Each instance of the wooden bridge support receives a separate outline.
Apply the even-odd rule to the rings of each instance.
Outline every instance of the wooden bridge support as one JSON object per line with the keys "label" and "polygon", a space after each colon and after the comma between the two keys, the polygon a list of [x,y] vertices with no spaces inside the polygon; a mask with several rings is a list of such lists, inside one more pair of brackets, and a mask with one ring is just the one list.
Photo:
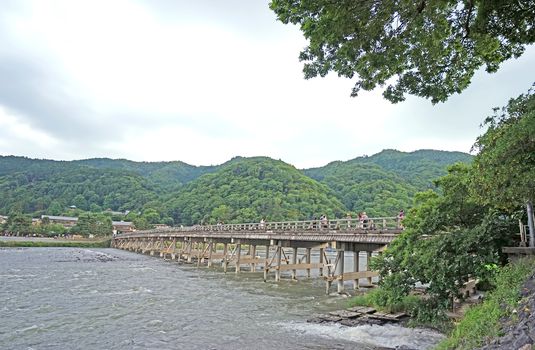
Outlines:
{"label": "wooden bridge support", "polygon": [[[370,251],[368,251],[366,252],[367,256],[367,265],[366,267],[367,271],[370,271],[370,265],[372,256],[372,252]],[[367,277],[369,286],[370,285],[372,285],[372,276],[368,276],[370,277]]]}
{"label": "wooden bridge support", "polygon": [[[359,265],[360,251],[355,251],[354,254],[354,262],[353,269],[355,272],[359,272]],[[359,283],[359,279],[357,278],[353,280],[353,284],[354,290],[358,290],[360,286]]]}
{"label": "wooden bridge support", "polygon": [[[165,259],[176,260],[180,262],[194,263],[199,267],[203,266],[212,267],[214,262],[221,261],[223,272],[227,273],[229,265],[234,267],[234,271],[237,275],[245,269],[255,273],[260,265],[262,269],[264,281],[268,280],[269,272],[274,272],[274,279],[277,283],[286,275],[294,281],[298,281],[298,271],[304,271],[303,275],[310,279],[312,269],[318,269],[319,276],[325,279],[326,292],[329,293],[332,283],[336,281],[337,293],[345,293],[345,281],[351,281],[354,289],[359,289],[361,279],[367,278],[367,285],[371,285],[373,280],[378,274],[369,270],[370,263],[373,251],[378,251],[385,245],[331,242],[315,242],[283,240],[239,239],[186,236],[178,238],[174,237],[137,237],[129,239],[114,241],[113,246],[117,248],[147,254],[153,256],[157,255]],[[345,259],[347,256],[346,252],[351,252],[353,260],[351,271],[346,273]],[[366,268],[361,272],[362,265],[360,261],[361,252],[365,254]],[[328,254],[325,248],[332,245],[336,250],[336,255]],[[257,245],[265,246],[265,253],[258,254]],[[319,257],[312,262],[312,251],[319,252]]]}
{"label": "wooden bridge support", "polygon": [[335,266],[335,273],[337,280],[337,289],[338,293],[343,293],[344,291],[344,279],[343,281],[344,267],[345,251],[341,249],[337,250],[337,254]]}
{"label": "wooden bridge support", "polygon": [[236,247],[236,265],[235,272],[237,275],[240,271],[240,267],[241,251],[241,243],[239,240]]}
{"label": "wooden bridge support", "polygon": [[[306,263],[309,265],[311,264],[311,249],[313,248],[306,248]],[[306,270],[307,274],[307,278],[309,278],[311,277],[310,272],[311,274],[311,270],[310,267],[308,267]]]}

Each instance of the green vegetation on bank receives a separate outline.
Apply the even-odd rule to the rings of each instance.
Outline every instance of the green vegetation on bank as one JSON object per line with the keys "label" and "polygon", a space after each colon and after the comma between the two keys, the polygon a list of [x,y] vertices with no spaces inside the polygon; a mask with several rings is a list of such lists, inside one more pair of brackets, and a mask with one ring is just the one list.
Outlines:
{"label": "green vegetation on bank", "polygon": [[439,191],[425,191],[417,194],[412,208],[404,221],[405,231],[379,256],[372,260],[371,268],[381,273],[380,289],[361,302],[370,302],[376,306],[387,309],[394,309],[404,305],[415,285],[420,283],[426,286],[425,296],[416,307],[409,310],[415,323],[433,326],[444,325],[443,321],[447,319],[446,314],[455,298],[462,299],[463,283],[476,278],[487,285],[492,285],[496,267],[506,264],[501,247],[518,245],[518,230],[519,220],[524,223],[528,222],[527,214],[535,197],[535,137],[535,95],[531,89],[528,93],[511,100],[508,105],[485,120],[489,127],[485,134],[477,139],[476,146],[479,151],[472,164],[457,164],[450,167],[448,174],[436,181]]}
{"label": "green vegetation on bank", "polygon": [[6,247],[10,248],[19,247],[67,247],[90,248],[110,248],[110,239],[100,241],[71,241],[73,242],[59,240],[41,241],[8,241],[0,240],[0,247]]}
{"label": "green vegetation on bank", "polygon": [[386,296],[383,289],[377,288],[362,294],[358,295],[352,298],[349,302],[349,307],[358,306],[368,306],[373,307],[381,311],[389,313],[405,312],[411,315],[418,306],[421,299],[418,296],[412,295],[406,295],[396,303],[386,304],[382,301]]}
{"label": "green vegetation on bank", "polygon": [[493,280],[495,288],[491,293],[487,294],[482,304],[474,306],[467,311],[460,323],[456,325],[455,329],[451,332],[450,336],[439,344],[436,349],[441,350],[452,349],[467,350],[476,348],[484,345],[485,341],[491,339],[497,335],[501,335],[501,327],[503,318],[511,316],[518,305],[520,297],[521,288],[525,280],[532,276],[535,268],[535,260],[531,259],[526,259],[510,265],[507,265],[500,269]]}

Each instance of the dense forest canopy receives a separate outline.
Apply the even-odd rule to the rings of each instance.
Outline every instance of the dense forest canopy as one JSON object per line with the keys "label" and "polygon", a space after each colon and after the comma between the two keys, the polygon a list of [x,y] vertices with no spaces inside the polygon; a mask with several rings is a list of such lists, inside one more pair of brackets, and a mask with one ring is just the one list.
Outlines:
{"label": "dense forest canopy", "polygon": [[482,66],[490,73],[496,72],[503,61],[521,56],[526,46],[535,42],[535,6],[532,0],[444,0],[440,1],[350,0],[272,0],[270,6],[282,23],[298,24],[309,44],[298,56],[304,63],[304,78],[323,77],[332,71],[344,77],[357,79],[351,94],[356,97],[360,90],[372,90],[378,86],[388,85],[382,95],[393,103],[404,100],[406,94],[429,98],[434,103],[445,101],[448,97],[467,88],[475,72]]}
{"label": "dense forest canopy", "polygon": [[341,217],[346,210],[342,203],[335,197],[329,188],[306,176],[292,166],[280,161],[276,161],[269,158],[260,157],[246,159],[240,158],[226,164],[217,172],[205,175],[183,188],[175,199],[173,199],[166,205],[175,221],[187,224],[226,222],[256,222],[263,218],[269,221],[304,220],[324,214],[330,217]]}
{"label": "dense forest canopy", "polygon": [[[87,211],[98,213],[105,210],[130,212],[126,218],[135,222],[138,227],[147,228],[156,223],[179,224],[186,225],[219,220],[227,222],[256,221],[263,217],[269,220],[305,219],[323,214],[340,217],[349,212],[367,211],[371,216],[394,216],[400,209],[409,207],[416,192],[432,188],[434,179],[446,173],[446,166],[459,161],[470,162],[471,155],[456,152],[422,151],[407,153],[391,150],[387,150],[369,157],[361,157],[345,162],[334,162],[320,168],[298,170],[288,164],[265,157],[249,158],[237,157],[219,166],[197,167],[180,162],[163,162],[153,163],[106,159],[92,159],[68,162],[30,159],[22,157],[0,157],[0,214],[21,213],[36,217],[43,214],[72,216]],[[72,212],[71,206],[76,206],[76,212]]]}
{"label": "dense forest canopy", "polygon": [[390,216],[402,209],[409,208],[416,193],[420,191],[435,188],[433,181],[445,174],[446,166],[459,162],[469,163],[472,157],[468,154],[457,152],[449,152],[429,150],[421,150],[409,153],[392,150],[386,150],[369,157],[360,157],[344,162],[333,162],[323,167],[303,170],[305,174],[325,184],[332,189],[348,210],[356,212],[366,210],[369,215],[376,216]]}

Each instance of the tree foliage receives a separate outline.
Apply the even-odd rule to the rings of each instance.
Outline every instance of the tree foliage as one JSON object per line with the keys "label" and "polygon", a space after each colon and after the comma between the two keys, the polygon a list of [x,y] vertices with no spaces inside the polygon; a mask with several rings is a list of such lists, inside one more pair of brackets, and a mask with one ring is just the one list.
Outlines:
{"label": "tree foliage", "polygon": [[371,90],[377,87],[387,85],[384,97],[394,103],[404,100],[406,94],[430,98],[433,103],[442,102],[455,93],[459,93],[467,87],[476,70],[483,66],[490,73],[497,71],[501,63],[510,58],[520,57],[526,46],[535,42],[535,7],[532,0],[443,0],[439,1],[351,0],[272,0],[270,6],[281,22],[297,24],[310,44],[298,56],[304,63],[304,78],[323,77],[332,71],[343,77],[358,78],[350,95],[355,96],[362,90]]}
{"label": "tree foliage", "polygon": [[465,282],[471,277],[485,278],[489,272],[487,266],[501,262],[500,247],[511,244],[517,224],[513,217],[486,206],[480,205],[470,194],[470,167],[465,165],[456,165],[450,168],[450,173],[438,182],[443,193],[426,192],[417,196],[415,205],[404,222],[405,232],[378,258],[373,263],[373,268],[378,269],[382,276],[381,284],[385,291],[385,304],[400,302],[418,282],[430,285],[427,289],[428,299],[424,307],[417,311],[421,321],[427,321],[441,313],[450,306],[453,297],[460,297],[459,291]]}
{"label": "tree foliage", "polygon": [[488,267],[505,262],[500,248],[518,244],[518,213],[525,201],[532,200],[535,192],[534,181],[535,132],[534,95],[531,91],[510,101],[499,115],[495,109],[495,115],[487,119],[488,130],[476,140],[475,148],[479,151],[471,165],[457,164],[450,167],[448,175],[436,181],[440,189],[439,193],[430,191],[420,193],[415,196],[415,203],[404,222],[406,230],[380,257],[373,261],[373,267],[381,271],[382,302],[386,304],[397,304],[419,282],[428,285],[427,292],[429,296],[424,306],[417,311],[418,318],[425,321],[442,313],[451,303],[453,297],[458,297],[460,288],[469,277],[484,279],[493,271]]}
{"label": "tree foliage", "polygon": [[76,225],[70,229],[70,232],[80,234],[86,236],[92,235],[99,236],[108,236],[112,234],[112,221],[110,217],[102,214],[84,213],[79,216],[78,220]]}
{"label": "tree foliage", "polygon": [[522,94],[517,98],[511,99],[507,106],[500,110],[496,109],[494,115],[488,118],[485,123],[488,127],[486,133],[478,138],[474,146],[478,153],[475,159],[473,177],[474,185],[474,192],[482,202],[510,210],[527,203],[535,201],[535,94],[531,89],[527,94]]}

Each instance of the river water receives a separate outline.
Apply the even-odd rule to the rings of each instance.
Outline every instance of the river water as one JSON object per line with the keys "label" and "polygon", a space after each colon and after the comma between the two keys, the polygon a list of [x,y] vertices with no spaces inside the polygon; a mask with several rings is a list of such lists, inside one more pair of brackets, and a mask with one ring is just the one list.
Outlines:
{"label": "river water", "polygon": [[323,281],[317,279],[263,283],[262,273],[225,274],[218,268],[201,268],[114,249],[50,248],[9,248],[0,250],[0,349],[302,349],[373,349],[380,346],[389,347],[404,346],[415,349],[429,349],[443,337],[427,330],[407,329],[395,326],[370,326],[348,327],[338,325],[310,324],[305,321],[312,315],[347,307],[348,298],[336,295],[325,295]]}

